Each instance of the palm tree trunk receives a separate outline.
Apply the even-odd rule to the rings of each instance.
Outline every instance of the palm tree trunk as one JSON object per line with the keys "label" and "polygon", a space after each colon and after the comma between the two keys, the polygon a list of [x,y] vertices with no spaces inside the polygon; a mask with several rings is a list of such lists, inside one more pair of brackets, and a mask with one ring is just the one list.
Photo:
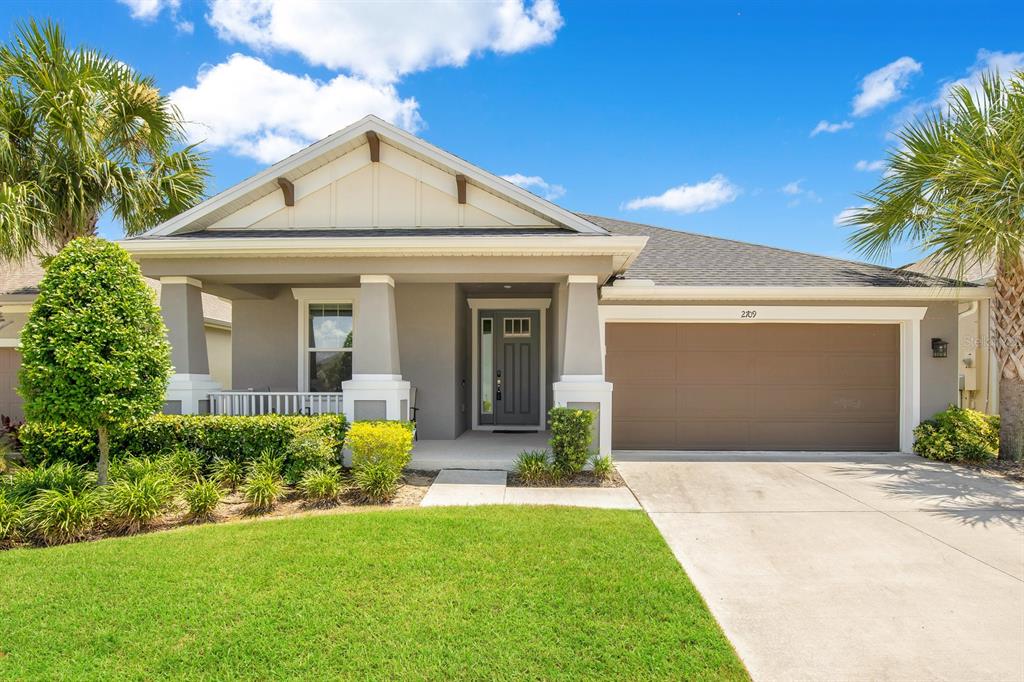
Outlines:
{"label": "palm tree trunk", "polygon": [[1024,262],[1019,259],[1013,263],[998,262],[994,286],[995,292],[992,306],[996,355],[1000,370],[999,397],[1001,426],[1000,433],[1000,458],[1017,459],[1024,455]]}
{"label": "palm tree trunk", "polygon": [[97,470],[98,476],[98,484],[103,487],[108,483],[109,461],[109,434],[108,429],[104,426],[98,427],[98,442],[99,458]]}

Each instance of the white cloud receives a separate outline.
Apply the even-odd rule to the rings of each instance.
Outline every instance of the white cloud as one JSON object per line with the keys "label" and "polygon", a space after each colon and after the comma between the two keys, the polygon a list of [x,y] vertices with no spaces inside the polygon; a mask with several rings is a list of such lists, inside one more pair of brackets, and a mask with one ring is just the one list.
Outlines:
{"label": "white cloud", "polygon": [[870,73],[862,80],[860,91],[853,100],[852,110],[853,116],[864,116],[888,104],[901,98],[911,76],[923,70],[921,64],[908,56],[904,56]]}
{"label": "white cloud", "polygon": [[821,133],[835,133],[840,131],[849,129],[853,127],[853,123],[849,121],[845,121],[834,123],[825,120],[821,120],[810,133],[810,137],[814,137]]}
{"label": "white cloud", "polygon": [[686,214],[708,211],[732,202],[739,196],[741,189],[731,183],[723,174],[716,174],[707,181],[692,185],[682,185],[670,189],[659,195],[636,198],[624,204],[624,209],[633,210],[648,208],[654,208]]}
{"label": "white cloud", "polygon": [[854,168],[859,171],[866,172],[876,172],[884,170],[886,167],[886,161],[882,160],[866,161],[868,160],[860,160],[855,163]]}
{"label": "white cloud", "polygon": [[208,20],[222,38],[240,42],[257,49],[295,52],[312,64],[344,70],[378,81],[391,82],[406,74],[440,66],[462,66],[474,55],[489,52],[510,54],[553,42],[563,22],[555,0],[535,0],[527,6],[523,0],[501,0],[497,2],[468,2],[456,0],[441,0],[395,4],[390,2],[319,2],[315,0],[212,0]]}
{"label": "white cloud", "polygon": [[793,197],[787,204],[790,208],[799,205],[802,201],[806,201],[819,203],[823,200],[815,192],[802,186],[803,179],[792,181],[780,188],[781,192]]}
{"label": "white cloud", "polygon": [[421,127],[418,102],[413,98],[401,98],[392,85],[371,83],[354,77],[339,75],[326,83],[278,70],[253,57],[236,54],[223,63],[202,69],[198,74],[195,87],[180,87],[169,95],[188,122],[189,137],[194,141],[205,140],[207,147],[217,149],[221,148],[268,163],[275,162],[305,146],[371,113],[411,131]]}
{"label": "white cloud", "polygon": [[1012,52],[1008,53],[981,49],[977,54],[975,63],[968,70],[968,76],[943,84],[934,105],[943,105],[954,86],[964,86],[976,94],[980,91],[981,80],[982,74],[997,72],[1003,80],[1010,79],[1016,72],[1024,70],[1024,52]]}
{"label": "white cloud", "polygon": [[847,226],[846,221],[852,218],[857,211],[865,207],[849,207],[844,209],[835,215],[833,219],[833,224],[836,226]]}
{"label": "white cloud", "polygon": [[561,185],[549,183],[539,176],[528,176],[518,173],[500,176],[504,179],[518,186],[528,190],[540,196],[549,201],[554,201],[561,197],[566,193],[566,189]]}
{"label": "white cloud", "polygon": [[180,8],[180,0],[117,0],[122,4],[128,7],[131,15],[133,18],[146,21],[154,20],[161,12],[165,7],[173,14]]}

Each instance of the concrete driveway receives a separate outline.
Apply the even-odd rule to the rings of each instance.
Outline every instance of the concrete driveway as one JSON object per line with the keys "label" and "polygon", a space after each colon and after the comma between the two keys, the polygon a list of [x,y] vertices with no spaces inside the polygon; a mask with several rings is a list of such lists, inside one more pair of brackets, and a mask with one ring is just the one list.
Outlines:
{"label": "concrete driveway", "polygon": [[619,470],[704,597],[756,680],[1024,680],[1024,488],[1000,479],[903,455],[869,455],[710,453],[617,453]]}

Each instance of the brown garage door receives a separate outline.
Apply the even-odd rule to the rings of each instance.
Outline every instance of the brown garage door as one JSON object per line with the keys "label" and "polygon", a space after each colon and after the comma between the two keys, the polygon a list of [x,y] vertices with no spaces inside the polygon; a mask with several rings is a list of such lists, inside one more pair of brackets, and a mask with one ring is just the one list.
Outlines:
{"label": "brown garage door", "polygon": [[22,400],[15,390],[18,384],[18,371],[20,367],[20,352],[12,348],[0,348],[0,415],[5,415],[19,420],[23,418],[22,405]]}
{"label": "brown garage door", "polygon": [[606,330],[606,375],[613,384],[613,447],[621,449],[756,450],[899,450],[899,330],[897,325],[827,324],[687,324],[609,323]]}

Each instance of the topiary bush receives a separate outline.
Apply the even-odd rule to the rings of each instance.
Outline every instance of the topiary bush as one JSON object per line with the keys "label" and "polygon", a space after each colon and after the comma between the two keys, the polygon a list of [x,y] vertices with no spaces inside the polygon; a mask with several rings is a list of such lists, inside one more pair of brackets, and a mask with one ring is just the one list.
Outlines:
{"label": "topiary bush", "polygon": [[951,406],[946,410],[937,414],[914,429],[914,452],[920,456],[940,461],[980,463],[997,457],[999,452],[999,417],[985,414],[977,411]]}
{"label": "topiary bush", "polygon": [[97,237],[83,237],[72,240],[47,264],[38,295],[21,335],[21,368],[19,374],[19,392],[24,399],[23,408],[28,419],[39,422],[73,424],[96,434],[98,482],[107,484],[111,433],[134,421],[151,416],[162,409],[168,379],[172,370],[166,331],[153,290],[144,282],[138,265],[122,247]]}
{"label": "topiary bush", "polygon": [[[246,463],[267,449],[283,453],[299,432],[319,431],[334,444],[335,449],[340,455],[340,444],[345,438],[347,424],[344,415],[322,415],[312,416],[290,415],[230,416],[186,415],[156,415],[126,426],[122,431],[113,435],[111,449],[116,458],[129,455],[152,457],[182,449],[193,451],[206,463],[219,459]],[[92,466],[97,460],[96,434],[71,424],[59,423],[29,422],[22,427],[19,434],[26,463],[34,465],[63,461]]]}
{"label": "topiary bush", "polygon": [[582,470],[590,455],[590,448],[592,441],[592,428],[595,414],[589,410],[561,407],[553,407],[548,413],[551,432],[550,445],[555,466],[567,473],[577,473]]}

